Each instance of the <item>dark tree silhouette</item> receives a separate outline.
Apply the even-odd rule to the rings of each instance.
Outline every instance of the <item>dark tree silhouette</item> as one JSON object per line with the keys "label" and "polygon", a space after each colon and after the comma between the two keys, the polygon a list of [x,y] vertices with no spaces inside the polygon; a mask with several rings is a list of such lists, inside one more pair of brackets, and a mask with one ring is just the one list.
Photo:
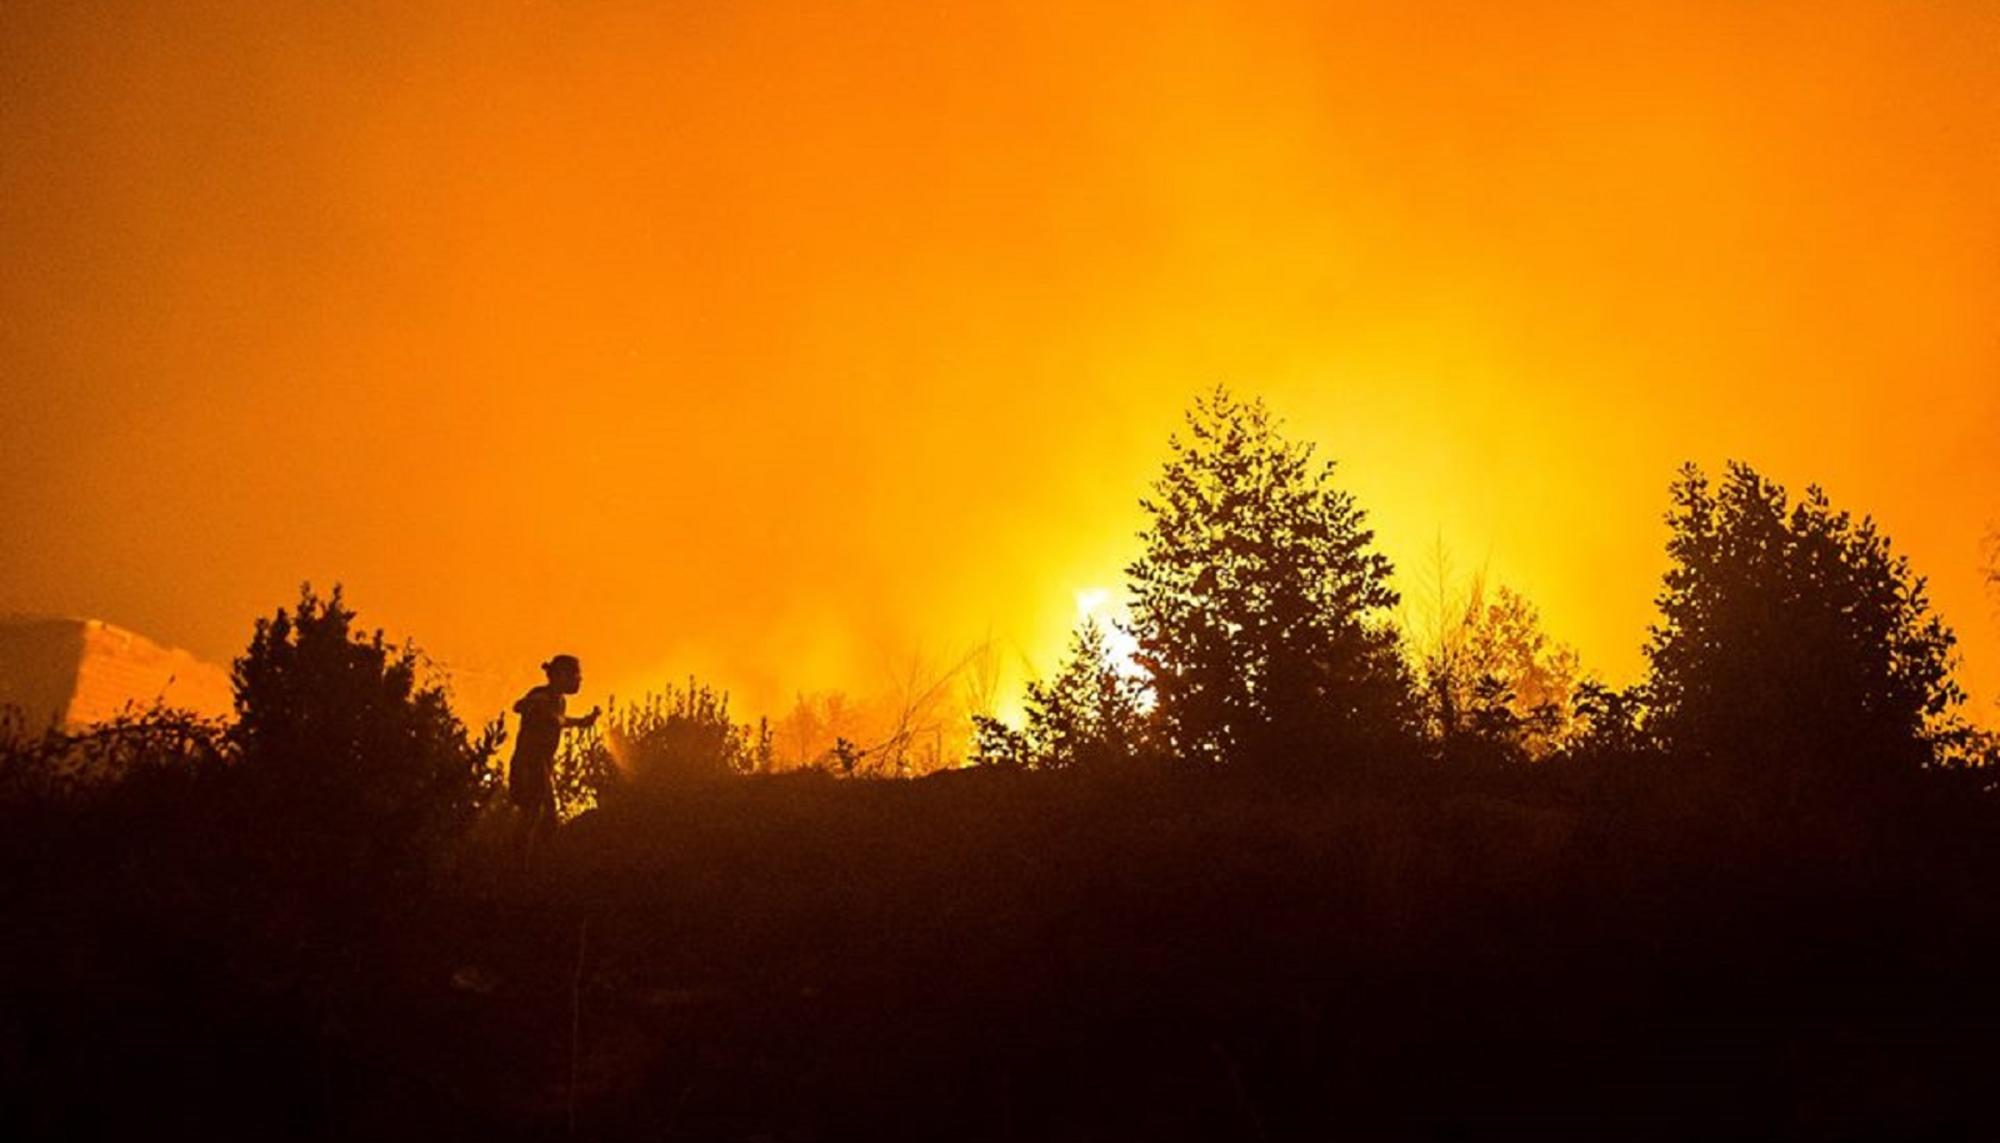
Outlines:
{"label": "dark tree silhouette", "polygon": [[1562,747],[1567,753],[1602,758],[1628,758],[1648,751],[1658,744],[1646,732],[1646,692],[1643,684],[1620,689],[1590,677],[1577,684],[1571,703],[1570,730]]}
{"label": "dark tree silhouette", "polygon": [[1163,748],[1196,764],[1252,759],[1271,766],[1293,765],[1403,733],[1411,724],[1410,689],[1396,631],[1385,616],[1397,603],[1388,559],[1372,550],[1373,537],[1351,495],[1332,486],[1333,462],[1315,463],[1312,446],[1286,440],[1262,401],[1241,402],[1221,388],[1197,400],[1187,416],[1187,436],[1170,438],[1171,455],[1143,507],[1150,517],[1140,557],[1127,569],[1138,661],[1149,676]]}
{"label": "dark tree silhouette", "polygon": [[1732,462],[1718,487],[1690,463],[1672,487],[1670,567],[1649,647],[1649,725],[1671,751],[1753,770],[1739,775],[1787,796],[1857,784],[1929,764],[1955,729],[1954,711],[1964,697],[1952,681],[1954,636],[1929,609],[1924,585],[1871,520],[1835,511],[1816,485],[1797,503],[1746,464]]}
{"label": "dark tree silhouette", "polygon": [[1142,752],[1144,734],[1143,683],[1121,671],[1113,661],[1104,630],[1095,619],[1086,619],[1074,633],[1067,660],[1051,679],[1027,683],[1022,728],[1017,732],[989,716],[974,715],[977,738],[974,761],[984,764],[1017,765],[1039,770],[1127,764]]}
{"label": "dark tree silhouette", "polygon": [[299,845],[322,844],[330,848],[317,855],[377,872],[395,872],[421,860],[468,819],[498,783],[492,760],[501,738],[497,723],[475,742],[452,711],[442,683],[425,677],[424,661],[414,646],[391,646],[379,630],[365,636],[354,629],[355,612],[346,606],[338,586],[323,600],[307,584],[295,608],[257,621],[247,652],[232,666],[238,721],[230,732],[247,774],[263,794],[258,811],[273,818],[271,829]]}

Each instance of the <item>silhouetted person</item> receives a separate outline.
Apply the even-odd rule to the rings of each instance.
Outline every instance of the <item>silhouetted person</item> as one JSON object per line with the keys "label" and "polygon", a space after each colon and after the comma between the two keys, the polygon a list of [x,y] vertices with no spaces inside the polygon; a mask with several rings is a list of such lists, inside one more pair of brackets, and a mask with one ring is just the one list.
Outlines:
{"label": "silhouetted person", "polygon": [[578,693],[583,679],[578,659],[562,653],[541,665],[549,681],[528,691],[513,706],[521,721],[509,770],[510,799],[523,815],[519,837],[524,866],[531,863],[536,847],[555,828],[557,813],[553,788],[553,765],[564,729],[591,727],[602,712],[594,706],[588,715],[573,718],[566,715],[566,696]]}

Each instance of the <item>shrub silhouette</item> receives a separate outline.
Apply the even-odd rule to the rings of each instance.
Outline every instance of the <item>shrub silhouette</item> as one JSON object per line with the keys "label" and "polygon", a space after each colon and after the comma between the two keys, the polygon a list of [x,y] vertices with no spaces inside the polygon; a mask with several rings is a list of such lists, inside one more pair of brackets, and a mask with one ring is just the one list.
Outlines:
{"label": "shrub silhouette", "polygon": [[1372,549],[1373,537],[1351,495],[1332,486],[1333,462],[1314,463],[1312,446],[1286,440],[1262,401],[1238,401],[1222,388],[1197,399],[1186,417],[1187,436],[1169,439],[1170,456],[1142,506],[1150,518],[1141,555],[1127,570],[1133,631],[1156,703],[1154,716],[1164,750],[1195,764],[1255,760],[1259,765],[1290,766],[1309,758],[1366,750],[1411,730],[1410,682],[1387,611],[1398,603],[1389,560]]}
{"label": "shrub silhouette", "polygon": [[1692,760],[1722,764],[1747,782],[1788,798],[1818,790],[1847,788],[1928,765],[1957,730],[1953,715],[1963,696],[1951,679],[1954,636],[1929,608],[1924,585],[1873,522],[1833,510],[1823,490],[1812,486],[1797,503],[1746,464],[1732,462],[1717,487],[1694,465],[1685,466],[1672,488],[1670,567],[1659,602],[1661,617],[1647,648],[1649,725],[1669,750]]}
{"label": "shrub silhouette", "polygon": [[49,728],[38,737],[27,734],[10,708],[0,711],[0,806],[72,803],[119,791],[121,787],[148,782],[201,781],[215,777],[233,759],[225,723],[159,704],[150,708],[127,708],[110,721],[72,732]]}
{"label": "shrub silhouette", "polygon": [[1146,724],[1142,683],[1121,671],[1112,660],[1104,629],[1094,618],[1086,619],[1073,634],[1069,656],[1050,680],[1029,682],[1026,687],[1023,727],[1017,731],[987,715],[974,715],[976,738],[974,762],[1049,770],[1114,765],[1133,760],[1143,749]]}
{"label": "shrub silhouette", "polygon": [[685,687],[672,686],[622,705],[614,701],[597,729],[570,736],[557,760],[555,778],[558,806],[567,817],[610,801],[624,788],[654,788],[698,784],[772,769],[775,736],[766,720],[754,726],[736,723],[730,714],[728,694],[690,678]]}
{"label": "shrub silhouette", "polygon": [[338,586],[323,600],[307,584],[294,608],[257,621],[250,644],[232,669],[237,721],[229,733],[269,838],[301,857],[327,862],[325,873],[406,873],[428,859],[465,823],[498,785],[493,759],[501,738],[497,723],[475,742],[452,711],[442,682],[426,676],[423,659],[414,647],[388,645],[382,632],[359,634]]}
{"label": "shrub silhouette", "polygon": [[[565,822],[615,799],[624,784],[623,776],[604,738],[605,724],[601,721],[591,727],[566,730],[556,754],[551,775],[558,820]],[[614,698],[609,717],[617,717],[617,706]]]}
{"label": "shrub silhouette", "polygon": [[1570,707],[1570,731],[1563,748],[1566,753],[1600,759],[1629,757],[1650,752],[1658,745],[1647,732],[1646,692],[1642,684],[1619,689],[1593,677],[1577,683]]}

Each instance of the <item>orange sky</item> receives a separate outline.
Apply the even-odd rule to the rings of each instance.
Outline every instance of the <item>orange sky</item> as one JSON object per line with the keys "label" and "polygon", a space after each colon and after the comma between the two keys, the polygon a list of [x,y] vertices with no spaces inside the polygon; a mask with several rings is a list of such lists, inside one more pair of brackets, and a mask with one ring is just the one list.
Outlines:
{"label": "orange sky", "polygon": [[868,691],[916,653],[945,660],[986,635],[1045,664],[1085,588],[1117,584],[1141,494],[1186,399],[1219,380],[1258,394],[1339,460],[1393,556],[1412,571],[1436,539],[1539,601],[1553,630],[1615,680],[1635,672],[1662,564],[1664,490],[1679,460],[1741,457],[1877,518],[1931,580],[1986,708],[2000,692],[2000,629],[1975,573],[1981,531],[2000,505],[2000,6],[1982,3],[1342,5],[658,4],[74,4],[16,0],[0,8],[0,536],[0,609],[93,614],[224,661],[300,579],[343,580],[364,613],[500,689],[524,683],[552,650],[583,654],[596,692],[701,671],[764,707],[805,686]]}

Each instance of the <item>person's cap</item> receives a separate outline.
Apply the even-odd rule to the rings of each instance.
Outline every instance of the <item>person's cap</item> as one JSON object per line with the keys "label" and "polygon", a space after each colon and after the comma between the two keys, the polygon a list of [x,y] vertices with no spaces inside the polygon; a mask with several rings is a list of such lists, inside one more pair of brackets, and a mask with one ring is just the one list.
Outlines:
{"label": "person's cap", "polygon": [[566,654],[559,654],[542,664],[542,669],[546,672],[553,673],[559,670],[580,670],[580,662],[574,655]]}

